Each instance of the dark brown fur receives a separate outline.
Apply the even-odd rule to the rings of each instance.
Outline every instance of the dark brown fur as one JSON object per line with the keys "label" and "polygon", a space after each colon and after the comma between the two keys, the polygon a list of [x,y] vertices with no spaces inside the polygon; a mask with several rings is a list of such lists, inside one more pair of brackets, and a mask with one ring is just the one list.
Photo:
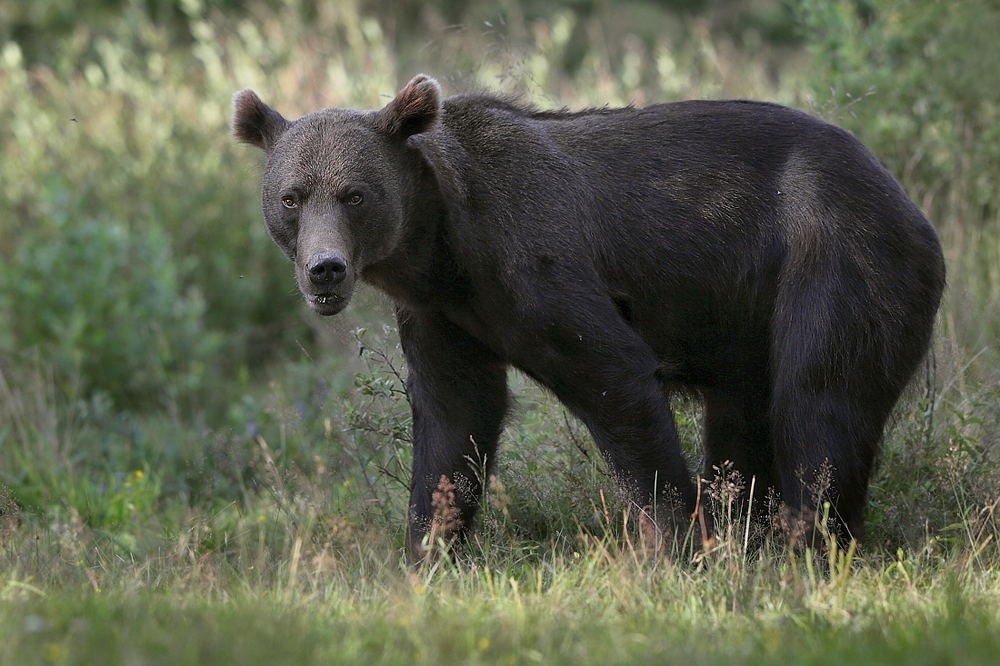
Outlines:
{"label": "dark brown fur", "polygon": [[233,134],[268,152],[263,185],[263,210],[271,235],[295,264],[299,285],[316,312],[333,315],[345,306],[359,277],[395,299],[414,420],[414,453],[409,544],[416,556],[432,522],[434,492],[443,477],[467,489],[455,496],[455,525],[470,526],[482,490],[478,481],[496,458],[498,438],[509,406],[506,368],[517,367],[549,389],[584,423],[638,506],[681,498],[681,513],[693,511],[696,491],[684,464],[668,398],[675,387],[704,396],[706,472],[728,460],[759,489],[775,488],[794,513],[813,510],[809,488],[824,465],[833,470],[830,492],[841,527],[856,535],[861,530],[869,477],[887,417],[928,347],[945,278],[939,239],[926,219],[874,157],[848,132],[799,112],[771,104],[740,101],[699,102],[571,113],[535,111],[487,96],[440,98],[437,83],[421,75],[381,111],[322,110],[290,123],[246,90],[234,98]]}

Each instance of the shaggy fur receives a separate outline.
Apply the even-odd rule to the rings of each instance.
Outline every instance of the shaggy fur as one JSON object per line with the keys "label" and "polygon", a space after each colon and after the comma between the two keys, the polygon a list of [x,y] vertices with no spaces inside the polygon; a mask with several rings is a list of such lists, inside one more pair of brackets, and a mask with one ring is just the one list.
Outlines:
{"label": "shaggy fur", "polygon": [[792,511],[812,511],[810,487],[822,467],[832,470],[831,496],[841,526],[855,536],[861,530],[869,477],[887,417],[928,347],[945,277],[941,246],[932,227],[894,179],[851,134],[803,113],[772,104],[743,101],[695,101],[649,107],[542,113],[485,95],[441,98],[437,82],[419,75],[381,111],[322,110],[290,123],[246,90],[234,96],[233,133],[267,152],[262,201],[270,234],[295,265],[301,291],[319,314],[336,314],[346,305],[359,278],[394,298],[408,374],[415,437],[409,543],[416,556],[433,522],[435,493],[444,479],[460,485],[449,522],[459,534],[468,528],[481,494],[480,479],[496,458],[498,438],[509,404],[505,370],[515,366],[552,391],[586,426],[636,504],[666,506],[669,496],[681,498],[680,514],[692,512],[697,492],[685,466],[668,400],[672,389],[697,391],[705,400],[706,473],[728,461],[759,489],[774,488]]}

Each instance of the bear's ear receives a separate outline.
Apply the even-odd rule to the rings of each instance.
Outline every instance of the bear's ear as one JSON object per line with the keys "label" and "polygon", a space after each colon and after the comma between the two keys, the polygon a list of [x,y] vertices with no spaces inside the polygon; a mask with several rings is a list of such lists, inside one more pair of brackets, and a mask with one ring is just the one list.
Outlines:
{"label": "bear's ear", "polygon": [[234,94],[232,101],[233,111],[231,126],[231,132],[241,142],[256,146],[270,154],[278,140],[290,124],[285,118],[262,102],[259,98],[251,89],[247,88]]}
{"label": "bear's ear", "polygon": [[377,113],[376,118],[379,130],[403,139],[429,130],[436,122],[440,112],[441,102],[441,89],[436,80],[422,74],[413,78],[386,107]]}

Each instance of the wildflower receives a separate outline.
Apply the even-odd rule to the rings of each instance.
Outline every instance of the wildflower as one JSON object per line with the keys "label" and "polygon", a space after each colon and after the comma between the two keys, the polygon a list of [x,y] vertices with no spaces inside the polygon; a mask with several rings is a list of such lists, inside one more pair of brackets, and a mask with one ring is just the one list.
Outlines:
{"label": "wildflower", "polygon": [[456,533],[462,526],[462,521],[458,518],[459,512],[456,502],[456,485],[450,481],[446,475],[442,475],[437,488],[432,494],[433,517],[429,537],[429,543],[434,543],[440,537],[447,538]]}
{"label": "wildflower", "polygon": [[45,660],[51,663],[60,663],[66,661],[68,655],[66,647],[60,644],[52,643],[45,643],[42,647],[42,654]]}

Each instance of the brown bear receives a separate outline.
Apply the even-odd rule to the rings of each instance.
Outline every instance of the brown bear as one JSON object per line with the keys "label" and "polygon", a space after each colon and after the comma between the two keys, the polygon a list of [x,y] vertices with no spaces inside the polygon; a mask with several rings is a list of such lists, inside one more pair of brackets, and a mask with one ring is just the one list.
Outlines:
{"label": "brown bear", "polygon": [[[325,109],[289,122],[248,89],[234,95],[233,134],[267,153],[262,192],[264,218],[273,239],[293,263],[299,287],[311,308],[324,316],[343,310],[360,278],[393,298],[408,375],[414,442],[408,545],[415,557],[423,553],[428,536],[462,536],[472,521],[510,403],[505,371],[516,367],[548,389],[586,425],[632,502],[657,507],[665,521],[688,520],[698,497],[681,451],[669,400],[673,390],[693,392],[705,401],[704,449],[707,475],[727,461],[759,490],[773,488],[794,514],[805,515],[816,508],[810,488],[825,468],[835,519],[848,536],[862,529],[868,482],[887,418],[928,348],[946,274],[937,233],[895,180],[851,133],[798,111],[766,102],[692,101],[638,108],[542,111],[484,94],[442,98],[437,82],[421,74],[380,111]],[[443,478],[455,486],[448,525],[433,527],[434,499]]]}

